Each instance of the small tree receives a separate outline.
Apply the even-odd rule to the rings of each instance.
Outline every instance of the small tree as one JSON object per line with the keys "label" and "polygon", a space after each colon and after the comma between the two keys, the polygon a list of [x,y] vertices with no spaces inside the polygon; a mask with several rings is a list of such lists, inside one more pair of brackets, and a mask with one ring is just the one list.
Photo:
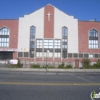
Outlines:
{"label": "small tree", "polygon": [[20,68],[23,66],[23,63],[22,65],[19,58],[16,59],[18,60],[17,67]]}
{"label": "small tree", "polygon": [[90,63],[92,62],[88,59],[83,59],[81,63],[82,63],[84,69],[85,68],[90,68]]}

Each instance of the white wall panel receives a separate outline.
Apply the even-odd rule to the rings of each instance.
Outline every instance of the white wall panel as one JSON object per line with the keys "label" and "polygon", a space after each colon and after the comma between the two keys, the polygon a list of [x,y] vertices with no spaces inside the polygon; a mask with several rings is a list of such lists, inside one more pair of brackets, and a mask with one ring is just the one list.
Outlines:
{"label": "white wall panel", "polygon": [[30,32],[30,26],[34,25],[36,28],[36,38],[43,38],[44,30],[44,8],[42,8],[37,11],[35,11],[35,12],[28,15],[26,15],[23,17],[19,18],[19,28],[18,43],[18,51],[22,51],[21,48],[26,48],[26,51],[29,52],[29,46]]}
{"label": "white wall panel", "polygon": [[59,39],[63,38],[62,37],[62,27],[65,26],[68,28],[68,53],[78,53],[78,21],[76,18],[75,20],[73,16],[70,16],[64,13],[56,8],[55,7],[55,11],[53,12],[55,12],[54,19],[54,38]]}

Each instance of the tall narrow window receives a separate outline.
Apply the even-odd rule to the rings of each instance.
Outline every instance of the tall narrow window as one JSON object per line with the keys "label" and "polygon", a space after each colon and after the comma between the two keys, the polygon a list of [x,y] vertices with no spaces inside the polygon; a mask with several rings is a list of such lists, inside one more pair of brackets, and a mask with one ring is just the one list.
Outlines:
{"label": "tall narrow window", "polygon": [[30,57],[34,57],[35,44],[35,34],[36,30],[35,26],[31,26],[30,29]]}
{"label": "tall narrow window", "polygon": [[10,32],[8,28],[4,27],[0,29],[0,47],[9,47],[9,36]]}
{"label": "tall narrow window", "polygon": [[65,58],[67,57],[67,39],[68,31],[67,27],[63,26],[65,27],[62,27],[62,57]]}
{"label": "tall narrow window", "polygon": [[61,40],[57,39],[54,41],[54,43],[55,47],[54,45],[55,51],[54,55],[56,58],[61,57]]}
{"label": "tall narrow window", "polygon": [[89,32],[89,48],[92,49],[97,49],[98,47],[98,31],[94,29],[91,29]]}
{"label": "tall narrow window", "polygon": [[41,39],[37,39],[36,42],[36,57],[43,57],[42,52],[43,44],[43,40]]}

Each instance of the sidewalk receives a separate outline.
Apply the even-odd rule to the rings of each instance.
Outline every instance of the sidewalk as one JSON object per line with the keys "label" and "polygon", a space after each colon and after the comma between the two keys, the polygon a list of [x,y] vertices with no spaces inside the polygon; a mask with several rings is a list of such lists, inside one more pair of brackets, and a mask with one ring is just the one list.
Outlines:
{"label": "sidewalk", "polygon": [[35,69],[29,68],[0,68],[0,71],[21,71],[30,72],[28,71],[33,72],[100,72],[100,69],[46,69],[48,70],[44,69],[39,69],[33,68]]}

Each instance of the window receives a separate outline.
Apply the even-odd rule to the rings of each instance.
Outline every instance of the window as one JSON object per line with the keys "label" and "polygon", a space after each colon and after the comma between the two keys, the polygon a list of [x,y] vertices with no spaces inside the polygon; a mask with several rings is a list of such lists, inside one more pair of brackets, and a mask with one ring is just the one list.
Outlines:
{"label": "window", "polygon": [[42,52],[36,52],[36,57],[43,57]]}
{"label": "window", "polygon": [[[43,39],[37,39],[36,42],[36,57],[48,57],[46,56],[51,57],[61,57],[61,40],[59,39],[54,40],[52,39],[47,39],[41,40]],[[49,53],[46,52],[49,50]]]}
{"label": "window", "polygon": [[59,43],[59,40],[55,40],[54,44],[56,45],[54,47],[58,49],[61,48],[61,40]]}
{"label": "window", "polygon": [[43,48],[43,40],[41,38],[40,40],[36,40],[36,48]]}
{"label": "window", "polygon": [[54,45],[55,51],[54,56],[57,57],[61,57],[61,40],[58,39],[54,41]]}
{"label": "window", "polygon": [[48,57],[53,57],[53,52],[44,52],[44,57],[50,58]]}
{"label": "window", "polygon": [[30,28],[30,35],[35,35],[35,28],[36,27],[32,26]]}
{"label": "window", "polygon": [[83,58],[83,54],[80,53],[79,56],[79,58]]}
{"label": "window", "polygon": [[53,49],[53,40],[49,39],[47,40],[46,38],[44,41],[44,49],[49,49],[47,50],[52,49]]}
{"label": "window", "polygon": [[72,53],[68,53],[68,57],[72,58]]}
{"label": "window", "polygon": [[35,26],[31,26],[30,29],[30,49],[32,46],[32,49],[34,44],[35,46]]}
{"label": "window", "polygon": [[67,57],[67,46],[68,48],[67,43],[67,39],[68,31],[67,27],[63,26],[65,27],[62,27],[62,57],[65,58]]}
{"label": "window", "polygon": [[76,53],[74,53],[73,56],[74,58],[78,58],[78,54]]}
{"label": "window", "polygon": [[30,29],[30,57],[34,57],[34,54],[31,52],[34,52],[35,44],[35,34],[36,30],[35,26],[31,26]]}
{"label": "window", "polygon": [[34,44],[30,44],[30,48],[34,48]]}
{"label": "window", "polygon": [[0,47],[9,47],[9,36],[10,32],[8,28],[4,27],[0,29]]}
{"label": "window", "polygon": [[90,56],[88,54],[84,54],[84,58],[88,58]]}
{"label": "window", "polygon": [[67,36],[67,27],[64,26],[62,29],[62,36]]}
{"label": "window", "polygon": [[98,54],[94,54],[94,57],[97,58],[98,58]]}
{"label": "window", "polygon": [[54,56],[58,58],[59,57],[61,57],[61,53],[54,53]]}
{"label": "window", "polygon": [[94,58],[94,55],[93,54],[89,54],[89,58]]}
{"label": "window", "polygon": [[89,31],[89,48],[92,49],[97,49],[99,44],[98,43],[98,31],[94,29],[93,29]]}
{"label": "window", "polygon": [[18,52],[18,57],[23,57],[23,52]]}
{"label": "window", "polygon": [[42,49],[43,47],[43,40],[42,39],[38,39],[37,41],[36,39],[36,57],[43,57]]}

